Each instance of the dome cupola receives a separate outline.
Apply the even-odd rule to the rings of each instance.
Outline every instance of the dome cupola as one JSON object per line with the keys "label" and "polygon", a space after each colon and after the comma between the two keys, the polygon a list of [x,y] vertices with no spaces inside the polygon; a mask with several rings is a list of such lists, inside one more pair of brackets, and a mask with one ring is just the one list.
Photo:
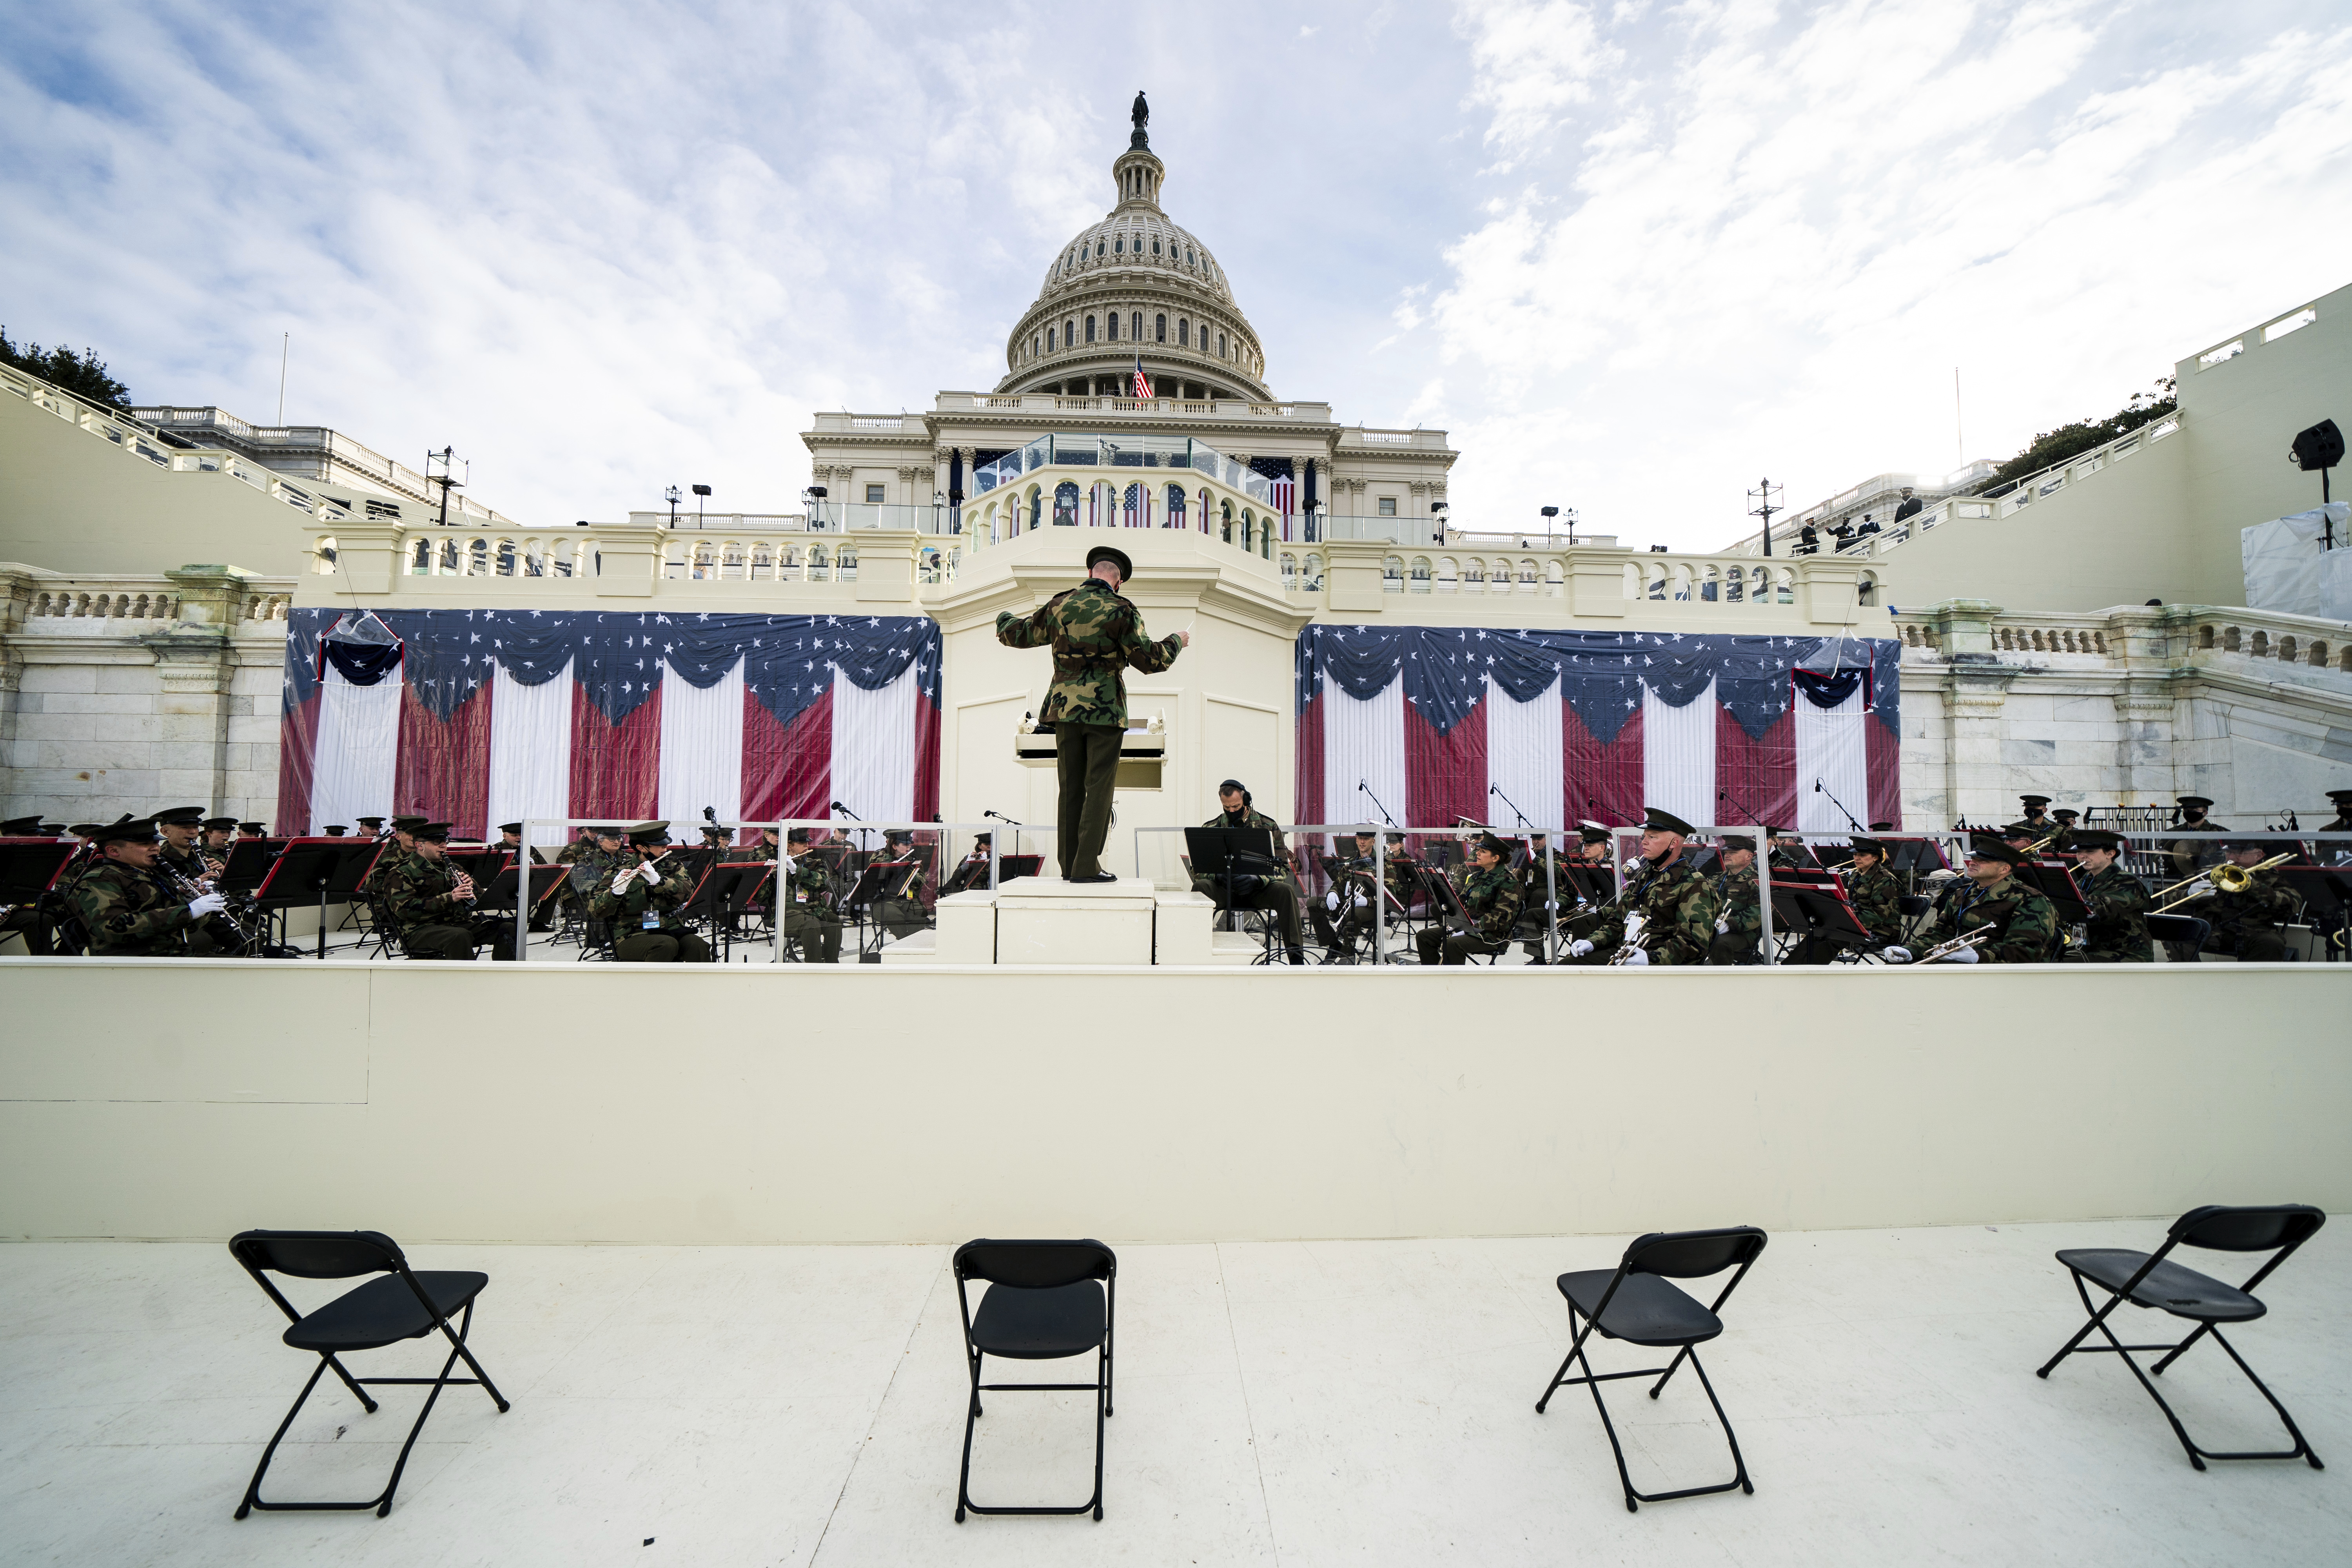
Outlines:
{"label": "dome cupola", "polygon": [[1103,219],[1081,231],[1051,259],[1038,296],[1007,339],[1007,374],[997,392],[1049,390],[1075,395],[1129,395],[1137,357],[1162,397],[1240,397],[1270,402],[1261,343],[1234,299],[1229,280],[1207,246],[1169,218],[1160,205],[1166,167],[1148,145],[1148,104],[1140,91],[1133,102],[1131,144],[1112,163],[1116,203]]}

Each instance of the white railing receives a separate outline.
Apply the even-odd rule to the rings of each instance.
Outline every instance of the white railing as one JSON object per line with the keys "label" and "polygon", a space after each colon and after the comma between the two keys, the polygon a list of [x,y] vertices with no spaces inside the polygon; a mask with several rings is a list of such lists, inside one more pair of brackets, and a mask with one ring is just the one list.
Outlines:
{"label": "white railing", "polygon": [[[253,446],[282,448],[289,452],[317,451],[418,503],[430,507],[437,517],[441,502],[440,489],[423,474],[331,428],[320,426],[258,426],[214,405],[194,406],[158,405],[139,407],[134,412],[158,427],[169,427],[184,435],[210,431],[224,432]],[[523,525],[454,490],[448,498],[449,512],[509,529]]]}

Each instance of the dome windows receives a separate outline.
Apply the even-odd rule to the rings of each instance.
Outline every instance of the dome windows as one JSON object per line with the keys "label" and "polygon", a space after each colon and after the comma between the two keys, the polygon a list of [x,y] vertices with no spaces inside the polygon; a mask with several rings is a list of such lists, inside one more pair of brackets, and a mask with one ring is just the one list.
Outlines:
{"label": "dome windows", "polygon": [[1155,258],[1161,254],[1161,242],[1156,235],[1152,239],[1151,246],[1152,253]]}
{"label": "dome windows", "polygon": [[1033,331],[1032,341],[1030,347],[1030,355],[1033,359],[1038,356],[1041,351],[1041,336]]}
{"label": "dome windows", "polygon": [[1114,252],[1124,254],[1124,236],[1115,237],[1113,244]]}
{"label": "dome windows", "polygon": [[1143,317],[1141,311],[1135,311],[1130,314],[1130,340],[1140,342],[1143,335]]}
{"label": "dome windows", "polygon": [[1118,338],[1119,317],[1116,310],[1106,314],[1105,321],[1106,329],[1106,337],[1108,341],[1116,342]]}
{"label": "dome windows", "polygon": [[1177,325],[1178,343],[1180,347],[1190,347],[1190,338],[1189,319],[1180,318]]}
{"label": "dome windows", "polygon": [[1227,341],[1224,333],[1219,332],[1217,339],[1217,352],[1218,357],[1223,358],[1228,357]]}
{"label": "dome windows", "polygon": [[1164,344],[1168,339],[1168,319],[1164,313],[1155,316],[1155,325],[1154,341]]}
{"label": "dome windows", "polygon": [[1086,342],[1090,344],[1096,341],[1097,330],[1097,318],[1090,314],[1086,319]]}

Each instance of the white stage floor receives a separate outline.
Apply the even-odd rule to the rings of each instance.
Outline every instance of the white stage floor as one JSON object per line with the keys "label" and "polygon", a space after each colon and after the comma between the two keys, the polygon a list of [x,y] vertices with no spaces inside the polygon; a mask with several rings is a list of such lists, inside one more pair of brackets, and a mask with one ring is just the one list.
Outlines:
{"label": "white stage floor", "polygon": [[[964,1384],[950,1247],[698,1248],[412,1247],[415,1265],[488,1271],[472,1342],[514,1405],[501,1417],[477,1389],[449,1390],[425,1430],[392,1513],[230,1516],[261,1447],[314,1362],[278,1343],[284,1321],[220,1245],[40,1244],[0,1247],[0,1562],[87,1564],[566,1564],[1627,1563],[1650,1564],[2341,1563],[2352,1549],[2352,1362],[2336,1304],[2352,1286],[2352,1235],[2326,1228],[2263,1290],[2273,1313],[2232,1336],[2335,1468],[2265,1461],[2192,1471],[2159,1413],[2112,1355],[2072,1359],[2046,1384],[2032,1372],[2082,1321],[2054,1247],[2158,1243],[2161,1221],[1777,1235],[1726,1311],[1728,1334],[1705,1352],[1758,1489],[1624,1510],[1601,1426],[1580,1388],[1532,1410],[1569,1338],[1556,1273],[1612,1265],[1624,1237],[1265,1244],[1122,1248],[1117,1414],[1109,1425],[1106,1519],[952,1518]],[[976,1445],[974,1494],[984,1502],[1076,1502],[1087,1493],[1092,1426],[1079,1395],[995,1394]],[[373,1495],[423,1393],[395,1388],[373,1417],[328,1380],[272,1468],[279,1498]],[[1730,1462],[1687,1370],[1654,1405],[1633,1381],[1610,1385],[1639,1487],[1653,1490],[1727,1478]],[[2268,1409],[2212,1347],[2200,1346],[2162,1380],[2193,1433],[2214,1448],[2285,1447]],[[414,1344],[353,1359],[361,1376],[437,1370]],[[2127,1340],[2160,1339],[2165,1321],[2135,1311]],[[1658,1363],[1607,1345],[1601,1370]]]}

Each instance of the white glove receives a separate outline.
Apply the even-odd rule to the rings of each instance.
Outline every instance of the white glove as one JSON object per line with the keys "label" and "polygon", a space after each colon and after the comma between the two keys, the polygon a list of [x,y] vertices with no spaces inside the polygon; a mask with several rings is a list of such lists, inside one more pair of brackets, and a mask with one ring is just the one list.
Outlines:
{"label": "white glove", "polygon": [[1729,931],[1729,923],[1727,916],[1719,918],[1715,926],[1716,931],[1719,934],[1727,934]]}
{"label": "white glove", "polygon": [[210,892],[199,896],[187,906],[191,919],[200,919],[221,911],[225,909],[226,900],[224,895],[217,892]]}
{"label": "white glove", "polygon": [[1622,960],[1622,966],[1633,967],[1648,966],[1651,959],[1645,951],[1636,948]]}
{"label": "white glove", "polygon": [[651,861],[640,864],[635,872],[649,887],[657,885],[661,879],[658,870]]}
{"label": "white glove", "polygon": [[1360,891],[1354,895],[1353,901],[1355,908],[1360,910],[1369,907],[1369,898],[1363,893]]}
{"label": "white glove", "polygon": [[1622,942],[1631,944],[1638,942],[1645,927],[1645,916],[1638,912],[1627,915],[1624,922]]}
{"label": "white glove", "polygon": [[1325,901],[1327,910],[1335,912],[1339,909],[1339,895],[1336,889],[1327,893]]}
{"label": "white glove", "polygon": [[1881,950],[1880,956],[1883,962],[1889,963],[1907,963],[1912,962],[1914,955],[1908,948],[1901,945],[1890,945]]}
{"label": "white glove", "polygon": [[1570,942],[1567,950],[1568,956],[1580,958],[1588,955],[1594,951],[1593,943],[1588,940],[1580,939]]}
{"label": "white glove", "polygon": [[629,884],[635,875],[635,868],[632,868],[619,872],[613,880],[611,890],[615,897],[625,894]]}
{"label": "white glove", "polygon": [[1964,948],[1945,955],[1937,961],[1940,963],[1975,963],[1980,961],[1979,952],[1973,948]]}

